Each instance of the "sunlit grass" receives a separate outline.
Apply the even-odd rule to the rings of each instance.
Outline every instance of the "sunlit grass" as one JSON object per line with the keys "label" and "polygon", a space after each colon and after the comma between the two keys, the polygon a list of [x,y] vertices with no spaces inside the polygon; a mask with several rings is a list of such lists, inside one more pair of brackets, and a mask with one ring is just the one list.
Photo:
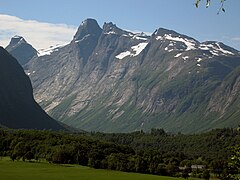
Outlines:
{"label": "sunlit grass", "polygon": [[0,179],[7,180],[29,180],[27,179],[34,180],[67,180],[65,179],[74,180],[76,179],[81,180],[131,180],[135,179],[140,180],[176,180],[177,178],[158,176],[142,174],[134,173],[128,173],[116,171],[103,170],[97,169],[93,169],[88,167],[76,165],[60,165],[50,164],[46,162],[42,162],[40,163],[34,162],[12,161],[8,158],[3,158],[0,162]]}

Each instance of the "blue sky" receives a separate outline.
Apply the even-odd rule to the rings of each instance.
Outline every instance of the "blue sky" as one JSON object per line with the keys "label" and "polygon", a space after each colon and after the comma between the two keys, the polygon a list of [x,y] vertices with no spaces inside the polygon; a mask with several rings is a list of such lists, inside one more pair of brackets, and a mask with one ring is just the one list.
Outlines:
{"label": "blue sky", "polygon": [[[240,50],[240,0],[226,0],[225,5],[226,13],[221,13],[217,15],[218,9],[220,6],[219,0],[212,0],[211,6],[206,9],[203,1],[198,9],[194,7],[195,0],[117,0],[45,0],[37,1],[27,0],[0,0],[0,15],[6,15],[0,18],[0,45],[5,45],[11,36],[15,33],[22,35],[31,43],[38,48],[45,48],[53,43],[62,43],[70,41],[75,33],[76,29],[83,20],[90,17],[96,19],[101,27],[104,22],[113,22],[120,28],[134,31],[153,32],[160,27],[174,30],[178,32],[192,37],[200,41],[211,40],[221,41],[228,45]],[[14,28],[14,22],[10,25],[8,18],[14,17],[19,22],[23,22]],[[36,29],[24,30],[25,20],[30,27],[33,19]],[[42,34],[37,34],[42,28],[43,24],[44,26]],[[47,36],[48,30],[49,25],[51,35]],[[55,25],[60,29],[53,31]],[[37,26],[39,22],[41,26]],[[36,36],[40,38],[38,40]],[[6,27],[11,26],[11,28]]]}

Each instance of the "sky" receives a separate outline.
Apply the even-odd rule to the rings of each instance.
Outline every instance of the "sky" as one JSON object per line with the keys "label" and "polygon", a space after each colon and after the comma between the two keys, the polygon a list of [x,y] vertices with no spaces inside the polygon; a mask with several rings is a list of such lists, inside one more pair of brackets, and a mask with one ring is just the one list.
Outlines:
{"label": "sky", "polygon": [[102,28],[103,22],[112,22],[121,28],[126,30],[147,32],[152,33],[160,27],[170,29],[194,38],[201,42],[208,40],[220,41],[230,46],[240,50],[240,0],[226,0],[224,6],[226,12],[221,12],[218,16],[217,14],[220,4],[220,0],[211,0],[211,4],[209,8],[205,8],[205,2],[201,3],[199,8],[194,7],[195,0],[105,0],[43,0],[39,1],[27,0],[0,0],[0,45],[5,47],[9,42],[12,36],[17,35],[22,36],[37,49],[47,48],[52,45],[69,43],[71,41],[80,23],[87,18],[92,18],[96,19]]}

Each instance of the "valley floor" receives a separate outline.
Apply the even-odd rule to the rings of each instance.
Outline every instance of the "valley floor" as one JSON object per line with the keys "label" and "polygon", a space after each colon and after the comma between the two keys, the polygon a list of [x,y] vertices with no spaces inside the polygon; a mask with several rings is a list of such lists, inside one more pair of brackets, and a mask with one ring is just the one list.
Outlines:
{"label": "valley floor", "polygon": [[133,179],[142,180],[177,180],[178,178],[158,176],[142,174],[132,173],[127,173],[115,171],[103,170],[97,169],[93,169],[88,167],[76,165],[57,165],[43,162],[39,163],[35,162],[11,161],[10,158],[2,158],[0,161],[0,179],[7,180],[65,180],[67,179],[72,180],[78,179],[85,180],[113,180],[111,179],[118,180],[135,180]]}

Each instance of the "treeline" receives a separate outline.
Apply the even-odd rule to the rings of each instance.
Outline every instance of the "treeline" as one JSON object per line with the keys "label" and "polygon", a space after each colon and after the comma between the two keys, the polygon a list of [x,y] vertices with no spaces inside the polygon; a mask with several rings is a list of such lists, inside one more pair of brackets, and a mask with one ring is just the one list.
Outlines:
{"label": "treeline", "polygon": [[[222,178],[227,177],[228,174],[238,172],[237,167],[229,168],[228,160],[231,154],[229,147],[235,145],[240,144],[239,132],[232,129],[215,130],[208,133],[196,135],[174,135],[168,134],[161,130],[153,129],[151,133],[138,132],[127,134],[114,134],[92,133],[72,134],[64,132],[41,131],[33,130],[14,130],[0,129],[0,156],[9,156],[13,161],[17,160],[40,161],[44,159],[51,163],[72,164],[78,164],[95,168],[109,169],[130,172],[148,173],[152,174],[174,176],[181,176],[186,178],[191,172],[192,176],[208,179],[210,171]],[[193,168],[197,165],[202,165],[201,168]]]}
{"label": "treeline", "polygon": [[130,133],[108,133],[92,132],[91,136],[95,139],[111,142],[122,145],[126,145],[131,147],[137,151],[141,151],[152,150],[157,151],[162,154],[174,154],[178,153],[183,154],[190,159],[196,159],[200,157],[208,163],[213,160],[220,160],[224,161],[228,159],[231,154],[231,150],[228,148],[240,143],[240,133],[237,129],[227,128],[223,129],[216,129],[209,132],[199,134],[180,134],[182,133],[175,134],[167,133],[162,129],[153,129],[148,133],[141,131]]}

